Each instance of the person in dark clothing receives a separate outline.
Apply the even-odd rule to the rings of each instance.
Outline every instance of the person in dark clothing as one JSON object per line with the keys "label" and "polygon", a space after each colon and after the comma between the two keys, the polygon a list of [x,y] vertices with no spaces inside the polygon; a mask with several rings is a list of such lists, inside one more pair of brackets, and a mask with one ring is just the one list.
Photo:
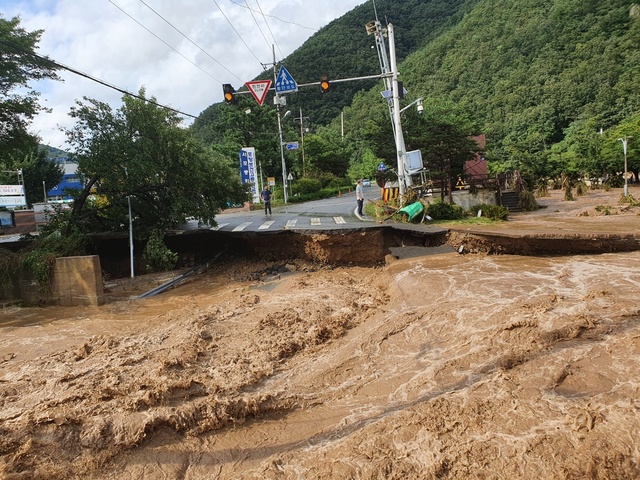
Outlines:
{"label": "person in dark clothing", "polygon": [[268,185],[265,185],[263,191],[262,191],[260,196],[264,203],[265,211],[265,215],[271,215],[271,192],[268,187]]}

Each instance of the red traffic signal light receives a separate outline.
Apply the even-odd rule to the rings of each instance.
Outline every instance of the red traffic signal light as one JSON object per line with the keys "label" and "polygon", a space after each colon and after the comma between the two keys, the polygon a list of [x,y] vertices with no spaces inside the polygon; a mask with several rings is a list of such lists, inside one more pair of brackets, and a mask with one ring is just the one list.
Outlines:
{"label": "red traffic signal light", "polygon": [[232,86],[231,84],[224,84],[223,87],[223,91],[225,102],[229,105],[234,105],[238,103],[238,101],[235,97],[235,93],[236,91]]}
{"label": "red traffic signal light", "polygon": [[320,77],[320,85],[322,93],[327,92],[330,88],[330,83],[327,75],[323,73]]}

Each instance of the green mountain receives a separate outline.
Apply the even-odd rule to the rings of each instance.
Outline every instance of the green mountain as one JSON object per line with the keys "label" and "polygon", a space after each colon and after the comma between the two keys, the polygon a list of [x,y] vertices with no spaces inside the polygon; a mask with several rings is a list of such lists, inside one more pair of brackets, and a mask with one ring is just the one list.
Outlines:
{"label": "green mountain", "polygon": [[[620,157],[618,137],[640,128],[640,5],[627,0],[379,0],[375,4],[379,20],[394,25],[399,72],[408,94],[404,104],[421,97],[426,101],[453,105],[475,122],[477,133],[487,134],[487,158],[500,169],[519,168],[541,175],[557,174],[566,169],[585,169],[594,174],[611,168],[602,157]],[[366,143],[370,130],[367,119],[379,118],[386,106],[380,95],[382,81],[334,82],[339,79],[369,76],[381,73],[373,36],[368,36],[364,25],[376,18],[373,3],[368,1],[320,30],[283,62],[298,84],[317,82],[322,72],[334,80],[328,93],[321,93],[317,86],[301,88],[298,94],[287,94],[288,108],[295,112],[300,108],[313,119],[313,123],[347,130],[355,143]],[[198,130],[218,118],[224,103],[206,109],[193,127]],[[640,162],[634,160],[640,150],[630,143],[631,167],[640,168]],[[604,145],[594,137],[602,128]],[[273,78],[273,72],[265,72],[257,78]],[[272,108],[272,99],[264,103]]]}

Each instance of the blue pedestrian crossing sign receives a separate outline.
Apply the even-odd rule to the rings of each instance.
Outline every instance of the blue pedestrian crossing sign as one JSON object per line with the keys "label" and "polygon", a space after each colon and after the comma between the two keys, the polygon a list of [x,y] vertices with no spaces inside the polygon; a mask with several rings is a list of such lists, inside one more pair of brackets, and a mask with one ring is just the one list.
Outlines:
{"label": "blue pedestrian crossing sign", "polygon": [[298,90],[297,84],[291,75],[284,66],[281,66],[278,73],[275,84],[275,89],[276,93],[282,93],[297,92]]}

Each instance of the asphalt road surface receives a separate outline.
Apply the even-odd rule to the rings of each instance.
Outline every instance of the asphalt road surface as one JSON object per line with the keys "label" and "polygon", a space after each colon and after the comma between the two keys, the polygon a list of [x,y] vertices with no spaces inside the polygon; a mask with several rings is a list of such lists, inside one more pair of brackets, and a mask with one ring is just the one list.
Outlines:
{"label": "asphalt road surface", "polygon": [[[289,204],[272,208],[272,215],[265,215],[262,203],[259,209],[248,211],[244,209],[235,209],[216,215],[217,226],[199,226],[196,220],[190,221],[181,228],[187,230],[204,229],[239,232],[275,231],[301,229],[316,229],[321,230],[359,228],[375,226],[376,222],[372,219],[361,220],[355,213],[357,206],[354,190],[337,197],[298,204]],[[374,200],[380,197],[380,190],[376,187],[367,187],[365,191],[365,200]]]}

